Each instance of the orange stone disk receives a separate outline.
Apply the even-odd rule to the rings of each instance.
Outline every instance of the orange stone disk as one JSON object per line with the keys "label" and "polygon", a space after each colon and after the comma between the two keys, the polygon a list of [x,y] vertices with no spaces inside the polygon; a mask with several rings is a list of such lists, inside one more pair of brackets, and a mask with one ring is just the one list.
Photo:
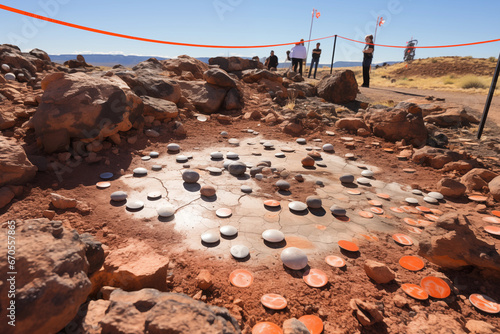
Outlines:
{"label": "orange stone disk", "polygon": [[388,194],[383,193],[379,193],[376,195],[380,198],[388,200],[392,197]]}
{"label": "orange stone disk", "polygon": [[281,328],[277,325],[273,323],[269,322],[258,322],[252,329],[252,334],[283,334],[283,332]]}
{"label": "orange stone disk", "polygon": [[359,251],[359,247],[354,243],[346,240],[339,240],[338,243],[339,247],[347,251],[354,252],[355,252]]}
{"label": "orange stone disk", "polygon": [[229,280],[231,284],[237,287],[243,288],[248,287],[252,284],[253,280],[253,276],[249,271],[242,269],[237,269],[230,273]]}
{"label": "orange stone disk", "polygon": [[390,210],[396,213],[403,213],[406,212],[402,209],[398,207],[391,207]]}
{"label": "orange stone disk", "polygon": [[371,207],[370,210],[374,213],[380,215],[384,213],[384,210],[378,207]]}
{"label": "orange stone disk", "polygon": [[487,232],[491,234],[500,236],[500,227],[496,226],[485,226],[484,229]]}
{"label": "orange stone disk", "polygon": [[470,302],[476,307],[482,311],[489,313],[495,314],[500,312],[500,304],[491,298],[485,295],[481,294],[471,294],[469,298]]}
{"label": "orange stone disk", "polygon": [[366,218],[373,218],[373,214],[371,212],[363,211],[359,211],[358,213],[361,217]]}
{"label": "orange stone disk", "polygon": [[490,213],[493,215],[497,217],[500,217],[500,211],[498,210],[494,210]]}
{"label": "orange stone disk", "polygon": [[332,255],[330,255],[325,258],[326,263],[331,266],[334,267],[340,268],[345,266],[346,264],[345,260],[340,257]]}
{"label": "orange stone disk", "polygon": [[451,290],[448,284],[443,280],[437,277],[431,276],[427,276],[422,279],[420,285],[431,297],[441,299],[447,298],[451,294]]}
{"label": "orange stone disk", "polygon": [[280,206],[280,202],[275,200],[266,200],[265,202],[264,200],[264,205],[270,207],[278,207]]}
{"label": "orange stone disk", "polygon": [[106,181],[101,181],[96,183],[96,187],[100,189],[104,189],[110,187],[111,185],[111,183]]}
{"label": "orange stone disk", "polygon": [[280,310],[286,308],[287,304],[287,303],[286,299],[282,296],[277,294],[266,294],[261,297],[261,302],[265,307],[276,310]]}
{"label": "orange stone disk", "polygon": [[409,232],[416,234],[421,234],[422,232],[422,230],[416,227],[412,226],[408,226],[406,227]]}
{"label": "orange stone disk", "polygon": [[305,325],[311,334],[321,334],[324,328],[322,320],[317,316],[313,315],[304,315],[297,320],[301,321]]}
{"label": "orange stone disk", "polygon": [[481,218],[484,219],[482,220],[488,223],[496,224],[500,224],[500,218],[496,217],[488,216],[489,217],[485,217]]}
{"label": "orange stone disk", "polygon": [[424,216],[425,218],[434,222],[438,222],[436,221],[440,218],[436,215],[432,214],[425,214]]}
{"label": "orange stone disk", "polygon": [[318,288],[321,287],[325,286],[328,282],[328,276],[322,270],[313,268],[308,270],[303,274],[303,279],[307,285]]}
{"label": "orange stone disk", "polygon": [[424,300],[428,299],[428,293],[421,287],[417,285],[413,284],[403,284],[401,287],[405,293],[414,298],[420,300]]}
{"label": "orange stone disk", "polygon": [[398,233],[393,235],[393,239],[398,243],[402,245],[409,246],[413,244],[413,240],[408,236],[404,234],[400,233]]}
{"label": "orange stone disk", "polygon": [[430,208],[423,206],[417,206],[416,208],[420,211],[424,213],[430,213],[432,212]]}
{"label": "orange stone disk", "polygon": [[413,226],[419,226],[417,220],[410,218],[406,217],[403,219],[406,224]]}
{"label": "orange stone disk", "polygon": [[409,206],[401,206],[401,207],[405,212],[415,214],[420,214],[420,211],[413,207]]}
{"label": "orange stone disk", "polygon": [[368,203],[373,206],[377,207],[381,207],[383,205],[382,202],[381,202],[377,200],[369,200]]}
{"label": "orange stone disk", "polygon": [[415,256],[404,256],[399,260],[399,264],[404,268],[411,271],[418,271],[424,268],[425,265],[423,261],[419,258]]}

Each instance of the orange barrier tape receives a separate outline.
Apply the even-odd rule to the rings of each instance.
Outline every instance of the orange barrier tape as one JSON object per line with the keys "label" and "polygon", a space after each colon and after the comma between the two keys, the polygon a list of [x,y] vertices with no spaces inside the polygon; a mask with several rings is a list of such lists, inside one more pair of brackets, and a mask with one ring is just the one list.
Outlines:
{"label": "orange barrier tape", "polygon": [[[209,45],[185,43],[166,41],[145,38],[115,33],[83,26],[70,23],[63,21],[53,19],[35,14],[10,7],[0,4],[0,9],[46,21],[74,28],[102,34],[112,36],[129,39],[147,42],[165,44],[183,46],[207,48],[263,48],[279,46],[292,45],[299,42],[293,42],[277,44],[266,45],[244,46],[233,46],[213,45]],[[323,38],[312,39],[309,41],[313,41],[320,40],[330,38],[335,36],[321,37]]]}
{"label": "orange barrier tape", "polygon": [[[495,39],[493,40],[482,41],[476,42],[450,45],[432,46],[414,46],[410,48],[444,48],[457,47],[475,45],[489,43],[496,42],[500,41],[500,39]],[[360,41],[341,36],[338,36],[338,37],[346,40],[355,42],[365,44],[373,45],[382,47],[401,48],[406,48],[409,46],[403,46],[387,45],[381,44],[367,43],[363,41]]]}
{"label": "orange barrier tape", "polygon": [[[207,48],[262,48],[292,45],[299,42],[292,42],[277,44],[246,46],[237,46],[209,45],[185,43],[166,41],[144,38],[110,32],[74,24],[42,16],[0,4],[0,9],[46,21],[78,29],[111,36],[135,40],[154,43],[183,46]],[[416,46],[411,48],[444,48],[466,46],[489,43],[500,41],[500,39],[461,44],[436,46]],[[407,46],[399,46],[367,43],[369,44],[382,47],[403,48],[407,48]],[[303,41],[306,42],[321,40],[338,36],[336,35],[333,35],[325,37]],[[356,40],[341,36],[337,37],[358,43],[367,44],[366,42]]]}

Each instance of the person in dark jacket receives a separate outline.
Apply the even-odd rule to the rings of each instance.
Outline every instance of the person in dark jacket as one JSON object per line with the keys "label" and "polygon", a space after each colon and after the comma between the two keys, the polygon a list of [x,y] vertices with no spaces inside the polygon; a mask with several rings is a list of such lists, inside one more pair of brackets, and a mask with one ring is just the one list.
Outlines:
{"label": "person in dark jacket", "polygon": [[315,66],[314,73],[314,79],[316,79],[316,77],[317,69],[321,53],[320,44],[321,43],[317,43],[315,49],[313,49],[312,58],[308,75],[308,78],[310,78],[313,66]]}
{"label": "person in dark jacket", "polygon": [[272,69],[276,70],[278,66],[278,58],[274,53],[274,51],[271,51],[269,56],[266,61],[268,70],[272,70]]}
{"label": "person in dark jacket", "polygon": [[367,88],[369,87],[370,75],[370,70],[373,57],[374,48],[373,41],[373,35],[366,35],[365,40],[366,44],[363,50],[363,54],[364,54],[362,67],[363,69],[363,82],[362,87],[366,87]]}

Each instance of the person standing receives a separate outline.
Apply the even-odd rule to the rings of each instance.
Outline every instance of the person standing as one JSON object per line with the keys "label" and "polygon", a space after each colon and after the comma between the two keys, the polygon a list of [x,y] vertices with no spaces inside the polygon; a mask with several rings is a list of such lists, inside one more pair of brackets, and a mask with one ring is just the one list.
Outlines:
{"label": "person standing", "polygon": [[266,61],[267,66],[268,70],[276,70],[278,66],[278,57],[275,55],[273,49],[270,53],[270,55]]}
{"label": "person standing", "polygon": [[299,67],[299,72],[302,76],[302,70],[303,64],[304,59],[306,59],[307,50],[306,49],[303,42],[305,40],[301,39],[300,43],[297,43],[291,50],[291,54],[293,70],[295,72],[297,72],[297,67]]}
{"label": "person standing", "polygon": [[313,66],[315,66],[314,73],[314,79],[316,79],[316,77],[317,69],[321,53],[320,44],[321,43],[317,43],[315,49],[313,49],[312,58],[308,75],[308,78],[310,78]]}
{"label": "person standing", "polygon": [[366,44],[363,50],[363,54],[364,54],[362,66],[363,70],[363,82],[362,87],[366,87],[367,88],[369,87],[370,75],[370,70],[373,57],[374,48],[373,41],[373,35],[366,35],[365,40]]}

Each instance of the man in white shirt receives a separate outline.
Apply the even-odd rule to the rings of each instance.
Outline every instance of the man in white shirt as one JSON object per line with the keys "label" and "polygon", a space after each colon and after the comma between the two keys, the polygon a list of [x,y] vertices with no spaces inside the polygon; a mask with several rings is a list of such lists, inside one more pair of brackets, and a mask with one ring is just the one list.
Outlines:
{"label": "man in white shirt", "polygon": [[292,60],[293,71],[297,73],[297,65],[299,68],[299,72],[302,76],[302,69],[303,65],[302,64],[307,55],[306,56],[307,51],[305,47],[303,41],[305,40],[301,39],[300,43],[297,43],[291,50],[291,52],[290,56]]}

